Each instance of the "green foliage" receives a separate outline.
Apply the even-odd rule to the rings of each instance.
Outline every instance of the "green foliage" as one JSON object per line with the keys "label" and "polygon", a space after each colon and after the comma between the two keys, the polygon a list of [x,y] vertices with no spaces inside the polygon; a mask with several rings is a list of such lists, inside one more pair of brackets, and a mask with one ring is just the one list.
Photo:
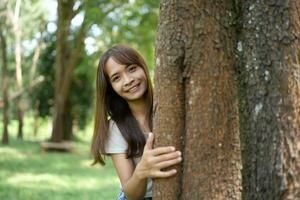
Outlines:
{"label": "green foliage", "polygon": [[[88,30],[85,39],[85,46],[81,51],[79,64],[75,67],[70,94],[68,101],[71,106],[71,114],[73,122],[81,129],[85,126],[87,122],[92,120],[94,109],[93,105],[95,90],[95,83],[97,63],[102,52],[116,43],[125,43],[139,50],[145,58],[151,69],[154,67],[154,44],[157,22],[159,0],[89,0],[77,0],[73,9],[78,9],[78,13],[75,18],[84,18],[84,23],[86,23]],[[44,81],[33,88],[32,93],[28,93],[22,96],[29,105],[28,111],[38,108],[40,117],[44,118],[51,117],[54,100],[54,79],[55,45],[56,37],[55,33],[50,33],[46,30],[43,35],[45,46],[42,51],[38,63],[35,78],[42,74]],[[26,1],[22,1],[20,16],[22,32],[22,61],[23,83],[25,89],[30,81],[29,74],[35,48],[37,44],[37,40],[40,36],[41,28],[49,22],[50,13],[48,10],[48,4],[55,1],[49,1],[30,0]],[[8,40],[8,69],[10,86],[10,90],[16,89],[15,82],[14,38],[11,23],[6,26],[6,36]],[[72,49],[74,46],[74,40],[80,28],[80,24],[74,20],[71,27],[69,37]],[[9,8],[13,12],[16,0],[9,1]],[[16,118],[15,108],[11,106],[12,113],[9,117]]]}
{"label": "green foliage", "polygon": [[31,95],[31,105],[33,108],[37,106],[38,112],[39,112],[39,116],[44,118],[50,115],[51,113],[51,107],[53,106],[54,98],[54,73],[55,51],[55,36],[52,34],[47,34],[45,37],[45,42],[47,46],[46,47],[41,54],[38,65],[37,66],[37,73],[38,75],[42,75],[44,77],[44,81],[35,87]]}
{"label": "green foliage", "polygon": [[23,40],[26,40],[34,38],[38,35],[40,31],[46,24],[47,18],[49,18],[49,15],[47,11],[47,6],[43,1],[37,0],[25,0],[27,1],[22,1],[21,8],[20,18],[21,22],[21,27],[23,36]]}
{"label": "green foliage", "polygon": [[[95,69],[93,66],[94,65],[93,60],[88,57],[89,56],[84,56],[75,70],[72,82],[71,89],[70,102],[72,106],[72,117],[80,129],[83,129],[87,123],[94,116],[90,114],[93,113],[93,104],[94,95]],[[81,53],[84,54],[85,52]]]}
{"label": "green foliage", "polygon": [[[116,8],[105,16],[97,16],[98,20],[95,21],[95,25],[90,33],[90,37],[91,36],[97,39],[97,44],[100,51],[102,51],[116,43],[123,43],[128,44],[139,50],[142,53],[150,67],[152,70],[154,67],[154,43],[156,31],[158,15],[158,11],[159,1],[157,0],[150,1],[148,0],[143,1],[131,1],[124,3],[120,6],[116,6]],[[93,6],[92,10],[96,8]],[[90,11],[86,12],[90,14]],[[109,7],[113,7],[112,5]],[[89,17],[90,15],[86,16]]]}
{"label": "green foliage", "polygon": [[[94,75],[94,71],[93,64],[88,56],[86,56],[83,50],[82,57],[79,63],[74,72],[72,79],[70,94],[68,102],[71,104],[71,114],[72,118],[76,123],[80,129],[84,128],[87,122],[91,117],[90,113],[92,112],[92,104],[94,93],[93,85],[95,76]],[[36,86],[31,97],[31,101],[32,107],[38,104],[39,117],[47,117],[51,115],[51,110],[53,106],[54,100],[54,76],[55,54],[55,34],[48,34],[45,39],[47,45],[42,54],[37,68],[38,74],[43,76],[45,80],[40,84]]]}

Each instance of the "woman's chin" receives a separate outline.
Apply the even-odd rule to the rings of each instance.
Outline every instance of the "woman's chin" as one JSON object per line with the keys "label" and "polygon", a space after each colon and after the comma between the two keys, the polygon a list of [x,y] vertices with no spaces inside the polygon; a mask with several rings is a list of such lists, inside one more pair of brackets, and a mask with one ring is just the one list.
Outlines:
{"label": "woman's chin", "polygon": [[125,97],[125,100],[130,101],[137,101],[143,99],[144,99],[144,93],[138,93],[128,96]]}

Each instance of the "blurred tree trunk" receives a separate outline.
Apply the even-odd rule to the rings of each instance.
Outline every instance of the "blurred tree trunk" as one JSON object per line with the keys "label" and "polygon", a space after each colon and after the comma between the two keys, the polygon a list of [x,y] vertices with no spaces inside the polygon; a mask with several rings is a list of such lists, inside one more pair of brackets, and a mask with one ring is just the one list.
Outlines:
{"label": "blurred tree trunk", "polygon": [[[32,59],[32,63],[30,68],[29,81],[29,86],[28,91],[30,96],[32,95],[34,82],[36,74],[36,69],[39,58],[44,45],[43,38],[43,34],[46,28],[44,22],[41,22],[40,27],[40,36],[37,41],[37,45]],[[33,134],[36,138],[39,127],[39,112],[38,108],[40,104],[40,103],[38,100],[33,107],[33,115],[34,119],[33,126]]]}
{"label": "blurred tree trunk", "polygon": [[[2,23],[0,26],[0,39],[1,49],[1,53],[2,77],[1,83],[2,87],[3,101],[3,128],[2,143],[4,144],[8,144],[9,141],[8,132],[9,117],[8,112],[9,108],[8,95],[8,84],[7,65],[7,50],[6,39],[3,34],[2,27],[3,29]],[[1,23],[3,22],[1,18]]]}
{"label": "blurred tree trunk", "polygon": [[[20,17],[21,0],[17,0],[16,3],[14,14],[13,22],[13,26],[15,41],[15,63],[16,75],[16,79],[17,91],[21,91],[23,87],[22,75],[21,58],[21,30],[19,17]],[[16,102],[18,121],[18,138],[23,138],[23,122],[24,110],[24,106],[22,102],[22,95],[21,95],[16,98]]]}
{"label": "blurred tree trunk", "polygon": [[160,199],[164,200],[183,199],[195,200],[202,199],[241,199],[241,165],[236,86],[234,76],[235,57],[234,53],[235,35],[235,29],[230,26],[233,17],[229,13],[233,13],[232,1],[188,1],[162,0],[160,4],[160,19],[156,47],[156,62],[154,108],[154,130],[156,141],[155,146],[174,145],[183,152],[183,165],[177,168],[179,172],[175,177],[168,179],[156,179],[154,186],[154,199]]}
{"label": "blurred tree trunk", "polygon": [[35,104],[33,108],[34,119],[33,124],[33,134],[35,138],[37,135],[40,124],[39,121],[39,112],[38,108],[40,103],[39,99]]}
{"label": "blurred tree trunk", "polygon": [[65,106],[66,112],[65,110],[64,117],[65,121],[64,124],[65,122],[65,127],[64,127],[65,129],[63,137],[63,140],[72,140],[74,139],[73,130],[73,118],[71,113],[72,105],[70,103],[70,97],[68,97],[67,102]]}
{"label": "blurred tree trunk", "polygon": [[58,3],[58,11],[57,32],[56,49],[55,72],[55,100],[54,105],[53,124],[53,128],[52,132],[51,141],[56,142],[61,142],[65,138],[70,138],[71,132],[68,123],[69,119],[65,118],[68,116],[66,107],[67,99],[68,98],[73,71],[78,61],[80,51],[83,45],[85,34],[86,29],[84,20],[75,40],[75,45],[71,48],[72,44],[69,40],[70,36],[70,30],[71,20],[74,18],[76,11],[73,10],[74,4],[74,0],[61,1],[59,0]]}
{"label": "blurred tree trunk", "polygon": [[241,27],[245,27],[241,32],[239,44],[238,45],[240,53],[239,80],[240,114],[241,137],[243,149],[242,153],[243,159],[243,199],[249,200],[256,199],[262,200],[269,199],[300,199],[300,106],[300,68],[299,64],[300,56],[300,46],[299,42],[300,34],[300,26],[299,22],[300,4],[299,0],[265,1],[252,1],[244,1],[241,6],[242,20]]}

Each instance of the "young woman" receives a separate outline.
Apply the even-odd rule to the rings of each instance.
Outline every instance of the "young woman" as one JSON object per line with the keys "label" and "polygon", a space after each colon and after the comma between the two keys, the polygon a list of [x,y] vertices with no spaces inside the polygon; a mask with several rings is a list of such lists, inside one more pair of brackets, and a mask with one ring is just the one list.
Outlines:
{"label": "young woman", "polygon": [[172,166],[182,161],[181,152],[177,151],[171,146],[153,148],[154,137],[152,133],[152,114],[153,90],[149,73],[148,68],[144,60],[137,51],[127,46],[118,44],[114,46],[106,51],[102,56],[98,66],[96,87],[97,87],[96,107],[95,124],[91,150],[94,157],[94,164],[99,163],[103,165],[105,164],[103,157],[105,155],[110,155],[122,186],[118,199],[126,200],[127,199],[131,200],[152,199],[152,178],[166,178],[177,174],[175,169],[164,171],[162,169]]}

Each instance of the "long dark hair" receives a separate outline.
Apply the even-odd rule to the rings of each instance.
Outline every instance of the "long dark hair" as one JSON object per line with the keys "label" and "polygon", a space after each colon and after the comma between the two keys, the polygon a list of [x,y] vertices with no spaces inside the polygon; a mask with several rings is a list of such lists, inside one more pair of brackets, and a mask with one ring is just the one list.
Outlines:
{"label": "long dark hair", "polygon": [[147,111],[146,112],[146,120],[148,121],[151,132],[152,130],[152,117],[153,95],[153,89],[148,68],[142,56],[134,49],[122,44],[117,44],[103,53],[100,59],[97,72],[96,87],[96,110],[94,122],[94,132],[92,141],[91,150],[94,160],[93,164],[99,163],[103,166],[105,164],[103,156],[106,154],[105,149],[105,143],[108,137],[108,117],[115,121],[121,133],[127,142],[128,143],[127,158],[137,157],[142,155],[145,142],[145,138],[138,124],[129,107],[127,102],[114,91],[111,85],[108,77],[104,70],[106,62],[109,58],[113,58],[117,62],[124,65],[128,65],[135,64],[141,67],[144,71],[147,78],[148,85],[147,90],[144,95],[145,95]]}

